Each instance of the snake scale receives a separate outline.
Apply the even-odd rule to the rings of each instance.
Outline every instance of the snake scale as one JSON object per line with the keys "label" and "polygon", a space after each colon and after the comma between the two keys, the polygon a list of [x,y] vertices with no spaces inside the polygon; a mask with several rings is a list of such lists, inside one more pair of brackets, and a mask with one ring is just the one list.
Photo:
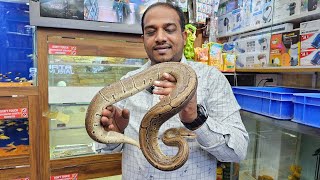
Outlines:
{"label": "snake scale", "polygon": [[[145,157],[151,165],[160,170],[165,171],[171,171],[179,168],[187,161],[189,154],[189,149],[186,141],[183,137],[183,130],[176,128],[171,128],[164,132],[162,140],[167,146],[177,146],[179,150],[175,156],[168,156],[162,152],[158,143],[158,134],[161,125],[180,111],[189,101],[195,94],[197,87],[197,77],[195,71],[188,65],[178,62],[163,62],[152,66],[134,75],[111,84],[101,89],[92,99],[88,107],[85,119],[85,124],[88,135],[94,140],[101,143],[126,143],[134,145],[140,148]],[[135,94],[151,86],[155,80],[158,80],[162,77],[163,73],[168,73],[176,78],[176,86],[169,95],[162,99],[145,114],[141,122],[139,132],[139,143],[135,140],[120,133],[113,131],[106,131],[100,123],[101,111],[107,107],[119,101]]]}

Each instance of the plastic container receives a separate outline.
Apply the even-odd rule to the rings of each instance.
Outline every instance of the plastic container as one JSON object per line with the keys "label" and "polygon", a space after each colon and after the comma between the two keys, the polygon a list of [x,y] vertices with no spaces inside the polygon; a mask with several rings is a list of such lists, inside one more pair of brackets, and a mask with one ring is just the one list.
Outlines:
{"label": "plastic container", "polygon": [[305,94],[294,94],[294,98],[293,103],[294,101],[294,117],[293,117],[292,121],[306,125],[308,125],[314,127],[320,128],[320,93],[307,93]]}
{"label": "plastic container", "polygon": [[263,115],[274,118],[282,120],[290,120],[293,118],[294,108],[293,100],[294,98],[293,94],[298,93],[315,93],[320,91],[312,90],[291,88],[277,87],[233,87],[233,91],[236,98],[239,104],[243,110],[245,110]]}

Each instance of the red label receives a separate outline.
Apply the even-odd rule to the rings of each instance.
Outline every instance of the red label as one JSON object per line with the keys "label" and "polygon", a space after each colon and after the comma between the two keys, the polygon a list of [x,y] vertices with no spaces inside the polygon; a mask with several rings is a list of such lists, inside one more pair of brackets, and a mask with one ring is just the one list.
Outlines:
{"label": "red label", "polygon": [[49,52],[47,53],[54,55],[76,55],[77,53],[77,47],[75,46],[71,46],[59,45],[49,44]]}
{"label": "red label", "polygon": [[307,34],[301,35],[301,41],[307,40],[308,39],[314,35],[314,33],[309,33],[311,34]]}
{"label": "red label", "polygon": [[311,54],[312,53],[314,52],[312,51],[304,51],[300,53],[300,58],[303,58]]}
{"label": "red label", "polygon": [[78,173],[72,173],[74,174],[59,175],[55,176],[51,176],[50,180],[78,180]]}
{"label": "red label", "polygon": [[26,108],[17,108],[15,109],[1,109],[0,112],[0,119],[9,119],[24,118],[28,118],[28,109]]}

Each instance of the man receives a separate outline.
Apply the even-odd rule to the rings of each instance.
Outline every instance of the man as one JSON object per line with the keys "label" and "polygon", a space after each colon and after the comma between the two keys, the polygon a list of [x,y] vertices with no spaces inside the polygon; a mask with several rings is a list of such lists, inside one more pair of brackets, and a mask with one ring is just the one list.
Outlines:
{"label": "man", "polygon": [[[240,108],[235,99],[230,86],[223,74],[213,67],[194,62],[187,61],[183,55],[183,50],[186,40],[187,35],[184,30],[185,22],[183,13],[179,8],[167,3],[157,3],[148,7],[142,18],[143,42],[148,56],[150,60],[141,68],[126,75],[127,77],[139,72],[155,64],[169,61],[185,63],[193,67],[197,74],[198,78],[198,86],[197,93],[185,107],[175,116],[162,125],[159,132],[160,136],[167,129],[173,127],[186,127],[192,130],[197,135],[197,139],[188,140],[190,151],[189,159],[182,167],[174,171],[161,171],[150,165],[138,148],[127,144],[96,144],[97,152],[113,152],[122,150],[123,154],[122,165],[122,180],[129,180],[156,179],[191,179],[207,180],[216,178],[216,166],[217,160],[221,161],[238,162],[245,158],[248,144],[248,135],[240,117],[239,110]],[[175,86],[175,78],[168,74],[164,74],[162,80],[154,82],[155,87],[152,92],[145,90],[118,103],[118,107],[114,106],[107,107],[102,113],[101,123],[105,129],[124,133],[128,136],[137,139],[138,137],[140,123],[145,113],[163,97],[169,94]],[[158,140],[162,151],[168,155],[176,155],[177,149],[165,145],[158,138]]]}

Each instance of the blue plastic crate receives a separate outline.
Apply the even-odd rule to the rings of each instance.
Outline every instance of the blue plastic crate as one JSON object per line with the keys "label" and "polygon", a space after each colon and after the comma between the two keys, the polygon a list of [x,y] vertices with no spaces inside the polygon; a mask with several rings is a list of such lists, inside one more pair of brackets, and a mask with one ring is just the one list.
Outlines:
{"label": "blue plastic crate", "polygon": [[307,93],[303,94],[294,94],[294,116],[292,120],[292,121],[306,125],[312,126],[315,127],[320,128],[320,93]]}
{"label": "blue plastic crate", "polygon": [[291,88],[277,87],[233,87],[233,91],[236,98],[239,104],[243,110],[245,110],[278,119],[289,120],[293,118],[294,109],[293,98],[294,98],[293,94],[298,93],[315,93],[320,91],[312,90]]}

